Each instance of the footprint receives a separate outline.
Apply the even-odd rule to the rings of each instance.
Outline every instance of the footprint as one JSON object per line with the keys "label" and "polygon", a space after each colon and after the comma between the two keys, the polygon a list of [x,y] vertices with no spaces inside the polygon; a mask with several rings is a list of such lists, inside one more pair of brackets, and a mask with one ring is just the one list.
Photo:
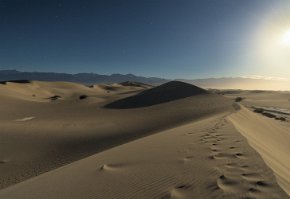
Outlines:
{"label": "footprint", "polygon": [[255,188],[249,188],[248,191],[252,193],[260,193],[261,191]]}
{"label": "footprint", "polygon": [[234,167],[229,167],[226,169],[226,173],[235,175],[236,176],[240,178],[242,178],[240,176],[243,171],[242,168],[238,167],[236,167],[232,166]]}
{"label": "footprint", "polygon": [[175,188],[179,190],[184,189],[182,190],[187,189],[188,189],[192,186],[188,184],[183,184],[178,186]]}
{"label": "footprint", "polygon": [[262,187],[267,187],[272,186],[270,184],[264,181],[258,181],[257,180],[256,185]]}
{"label": "footprint", "polygon": [[220,189],[216,182],[214,182],[209,184],[206,186],[206,190],[207,189],[211,191],[216,191],[220,190]]}
{"label": "footprint", "polygon": [[210,155],[209,157],[208,155],[208,159],[213,160],[215,159],[214,155]]}
{"label": "footprint", "polygon": [[8,162],[7,160],[0,160],[0,164],[4,164]]}
{"label": "footprint", "polygon": [[249,166],[247,165],[242,165],[241,167],[245,169],[249,168]]}
{"label": "footprint", "polygon": [[218,185],[223,191],[228,192],[235,192],[240,191],[239,184],[240,184],[239,181],[234,180],[229,178],[224,175],[222,175],[218,178],[217,183]]}
{"label": "footprint", "polygon": [[183,162],[187,162],[191,161],[193,161],[191,160],[195,158],[192,156],[188,156],[182,159]]}
{"label": "footprint", "polygon": [[170,189],[170,193],[168,193],[161,197],[161,199],[179,198],[184,198],[190,194],[190,190],[192,189],[192,186],[188,184],[183,184],[179,185],[175,187],[171,190]]}
{"label": "footprint", "polygon": [[244,157],[244,154],[242,153],[236,153],[235,156],[239,158]]}
{"label": "footprint", "polygon": [[225,167],[232,168],[238,167],[238,164],[236,163],[227,163]]}
{"label": "footprint", "polygon": [[217,159],[223,159],[236,158],[236,156],[231,154],[225,153],[216,153],[215,155],[214,153],[214,158]]}
{"label": "footprint", "polygon": [[243,173],[241,174],[243,178],[244,177],[246,179],[253,180],[258,178],[256,177],[260,176],[256,173]]}

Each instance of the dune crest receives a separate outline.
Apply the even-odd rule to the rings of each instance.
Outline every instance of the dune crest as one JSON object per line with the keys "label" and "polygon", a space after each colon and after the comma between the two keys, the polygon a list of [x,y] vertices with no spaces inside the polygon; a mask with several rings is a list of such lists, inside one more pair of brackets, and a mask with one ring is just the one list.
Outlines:
{"label": "dune crest", "polygon": [[[290,153],[290,144],[289,124],[285,124],[281,125],[280,121],[275,121],[252,112],[242,106],[242,110],[230,116],[229,119],[234,125],[241,134],[246,137],[250,145],[260,154],[267,164],[274,172],[280,186],[290,195]],[[284,126],[282,125],[288,125],[288,128]]]}

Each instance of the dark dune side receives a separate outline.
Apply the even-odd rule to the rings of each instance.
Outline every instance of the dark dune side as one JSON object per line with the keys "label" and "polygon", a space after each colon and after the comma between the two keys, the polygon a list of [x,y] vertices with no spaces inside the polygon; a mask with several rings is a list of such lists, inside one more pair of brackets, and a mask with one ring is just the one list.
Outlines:
{"label": "dark dune side", "polygon": [[4,84],[5,85],[9,82],[13,83],[26,84],[31,83],[31,81],[29,80],[10,80],[8,81],[0,81],[0,84]]}
{"label": "dark dune side", "polygon": [[104,106],[107,108],[115,108],[119,109],[136,108],[145,107],[159,104],[179,99],[196,95],[203,94],[207,93],[207,91],[205,90],[190,84],[178,81],[172,81],[161,85],[144,91],[136,95],[113,102]]}

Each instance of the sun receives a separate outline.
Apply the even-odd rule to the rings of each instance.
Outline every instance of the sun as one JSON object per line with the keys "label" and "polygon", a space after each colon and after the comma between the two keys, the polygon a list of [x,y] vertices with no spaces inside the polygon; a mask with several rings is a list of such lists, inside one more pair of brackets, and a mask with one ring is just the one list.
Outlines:
{"label": "sun", "polygon": [[290,29],[285,33],[284,34],[282,38],[282,43],[283,45],[288,46],[290,47]]}

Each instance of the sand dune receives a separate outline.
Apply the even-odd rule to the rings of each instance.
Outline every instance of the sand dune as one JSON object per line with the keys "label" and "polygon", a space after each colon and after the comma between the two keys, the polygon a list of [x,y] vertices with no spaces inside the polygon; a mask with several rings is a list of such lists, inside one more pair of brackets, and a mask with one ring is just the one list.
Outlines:
{"label": "sand dune", "polygon": [[2,85],[0,84],[1,97],[30,101],[41,102],[53,101],[58,100],[72,100],[79,99],[80,96],[84,96],[96,98],[107,98],[111,96],[110,91],[114,94],[122,94],[130,91],[130,93],[138,92],[149,87],[144,86],[124,86],[120,84],[104,84],[88,86],[83,85],[75,83],[67,82],[52,82],[30,81],[15,81],[11,82],[6,82]]}
{"label": "sand dune", "polygon": [[[51,82],[33,82],[25,84],[11,83],[0,85],[0,104],[1,112],[0,116],[1,126],[0,140],[5,140],[0,146],[0,159],[7,162],[0,167],[0,187],[3,188],[77,160],[120,144],[169,128],[194,120],[231,109],[231,101],[221,96],[206,94],[177,100],[147,108],[122,110],[112,110],[101,107],[112,101],[132,95],[139,91],[141,87],[110,85],[121,89],[107,93],[106,89],[98,86],[90,87],[73,83]],[[21,119],[32,116],[36,119],[23,122],[16,122],[15,119]],[[60,96],[55,101],[47,98],[51,96]],[[87,99],[79,100],[80,95],[87,95]]]}
{"label": "sand dune", "polygon": [[208,92],[205,90],[200,88],[193,85],[177,81],[173,81],[164,84],[144,91],[136,95],[116,101],[106,105],[105,107],[110,108],[122,108],[120,109],[129,108],[136,108],[150,106],[179,99],[196,95],[202,94],[206,94]]}
{"label": "sand dune", "polygon": [[[131,199],[153,198],[160,199],[179,198],[270,198],[290,198],[277,183],[276,178],[283,189],[289,194],[288,142],[289,122],[276,121],[251,112],[244,108],[234,110],[233,105],[237,93],[224,96],[211,93],[197,87],[179,82],[173,82],[157,87],[129,82],[114,84],[105,84],[89,86],[64,82],[46,82],[30,81],[25,83],[17,82],[8,82],[0,85],[0,143],[0,198],[11,199],[24,198],[76,198],[122,198]],[[266,95],[256,94],[252,99],[249,93],[241,103],[248,107],[261,103]],[[279,102],[279,98],[272,94],[273,100],[268,99],[267,104]],[[121,106],[113,108],[103,108],[115,102]],[[283,107],[287,107],[285,95]]]}

